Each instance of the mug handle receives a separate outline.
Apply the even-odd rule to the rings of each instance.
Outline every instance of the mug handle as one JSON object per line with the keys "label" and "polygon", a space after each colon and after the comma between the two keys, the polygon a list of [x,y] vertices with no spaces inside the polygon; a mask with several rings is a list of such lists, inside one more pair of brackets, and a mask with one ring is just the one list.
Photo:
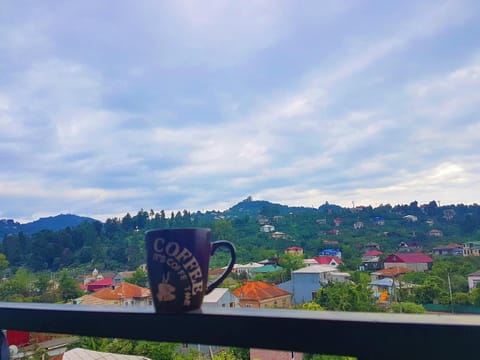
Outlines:
{"label": "mug handle", "polygon": [[209,284],[208,283],[206,294],[210,293],[213,289],[217,287],[229,274],[232,270],[236,260],[236,256],[235,249],[232,243],[224,240],[220,240],[222,241],[217,241],[212,243],[211,250],[211,257],[215,253],[218,248],[223,247],[227,247],[230,252],[231,258],[226,270],[218,277]]}

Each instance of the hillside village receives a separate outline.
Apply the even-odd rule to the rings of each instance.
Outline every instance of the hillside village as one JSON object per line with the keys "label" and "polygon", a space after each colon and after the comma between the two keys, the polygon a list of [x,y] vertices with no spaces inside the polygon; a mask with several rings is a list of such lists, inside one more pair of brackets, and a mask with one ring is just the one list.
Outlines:
{"label": "hillside village", "polygon": [[[480,313],[480,235],[480,211],[478,205],[440,207],[435,204],[402,206],[358,207],[348,209],[326,204],[317,209],[295,208],[248,199],[224,212],[184,213],[170,214],[140,211],[135,217],[128,214],[123,219],[110,219],[103,223],[90,221],[62,230],[44,230],[36,234],[11,233],[4,235],[0,248],[0,266],[3,276],[0,286],[0,301],[66,302],[79,306],[109,306],[138,307],[153,306],[152,296],[148,285],[143,246],[143,231],[154,228],[201,226],[212,228],[214,238],[232,241],[237,248],[238,260],[229,276],[221,286],[205,297],[203,306],[225,308],[336,310],[341,311],[426,312],[451,312]],[[219,253],[212,258],[209,276],[213,279],[225,270],[226,254]],[[20,348],[32,345],[25,338],[11,333],[10,340]]]}

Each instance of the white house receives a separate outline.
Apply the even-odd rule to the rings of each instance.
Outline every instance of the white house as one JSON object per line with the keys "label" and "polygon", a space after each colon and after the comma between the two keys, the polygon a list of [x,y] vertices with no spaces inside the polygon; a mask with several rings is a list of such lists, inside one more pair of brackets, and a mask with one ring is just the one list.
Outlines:
{"label": "white house", "polygon": [[[265,265],[254,262],[249,262],[251,263],[243,264],[234,264],[232,272],[236,273],[240,275],[242,273],[246,273],[247,275],[251,275],[251,271],[256,268],[262,267]],[[226,266],[221,269],[225,269],[227,268]]]}
{"label": "white house", "polygon": [[208,307],[231,308],[239,308],[239,298],[234,295],[229,289],[225,288],[216,288],[204,297],[203,304],[202,306]]}
{"label": "white house", "polygon": [[418,221],[418,217],[417,217],[413,215],[405,215],[407,216],[402,216],[404,217],[402,218],[408,222],[416,222]]}
{"label": "white house", "polygon": [[470,291],[474,289],[475,288],[477,288],[480,283],[480,271],[479,271],[472,273],[468,274],[468,286]]}
{"label": "white house", "polygon": [[275,231],[275,227],[272,225],[266,224],[262,226],[261,225],[260,230],[261,232],[268,233]]}

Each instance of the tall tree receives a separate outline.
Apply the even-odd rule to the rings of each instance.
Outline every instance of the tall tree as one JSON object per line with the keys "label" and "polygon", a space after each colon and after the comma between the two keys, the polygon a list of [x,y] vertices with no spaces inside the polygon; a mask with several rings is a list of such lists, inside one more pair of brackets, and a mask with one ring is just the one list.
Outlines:
{"label": "tall tree", "polygon": [[376,306],[375,301],[370,290],[365,285],[359,284],[354,284],[343,282],[332,282],[318,290],[315,301],[327,310],[342,311],[353,311],[374,312],[381,310]]}
{"label": "tall tree", "polygon": [[64,269],[60,272],[60,276],[58,282],[58,290],[63,301],[66,302],[71,299],[73,299],[81,295],[81,291],[79,287],[77,282],[69,275],[67,270]]}
{"label": "tall tree", "polygon": [[146,272],[139,268],[134,272],[134,273],[132,277],[126,279],[127,282],[143,287],[147,287],[148,285],[148,277]]}
{"label": "tall tree", "polygon": [[7,268],[8,268],[9,264],[9,262],[6,257],[5,254],[1,253],[0,254],[0,273]]}

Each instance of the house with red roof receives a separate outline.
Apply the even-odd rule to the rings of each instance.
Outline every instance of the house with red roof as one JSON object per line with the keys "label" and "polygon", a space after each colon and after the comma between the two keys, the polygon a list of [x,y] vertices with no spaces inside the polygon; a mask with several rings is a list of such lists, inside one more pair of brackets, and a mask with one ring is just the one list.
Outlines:
{"label": "house with red roof", "polygon": [[313,258],[317,264],[324,265],[328,265],[335,266],[335,267],[343,263],[342,259],[337,256],[332,256],[325,255],[316,257]]}
{"label": "house with red roof", "polygon": [[105,277],[105,278],[91,282],[86,285],[86,290],[90,292],[98,291],[99,290],[105,288],[110,288],[113,286],[114,282],[113,277]]}
{"label": "house with red roof", "polygon": [[379,256],[383,254],[384,253],[376,249],[368,251],[366,251],[363,255],[363,257],[372,257]]}
{"label": "house with red roof", "polygon": [[246,281],[243,285],[232,292],[239,299],[240,307],[255,308],[289,308],[291,305],[291,300],[292,294],[271,284],[260,281]]}
{"label": "house with red roof", "polygon": [[419,253],[398,253],[389,255],[384,261],[384,265],[385,269],[393,267],[404,267],[414,271],[420,272],[425,271],[431,270],[434,260],[428,256],[422,253],[418,252]]}

